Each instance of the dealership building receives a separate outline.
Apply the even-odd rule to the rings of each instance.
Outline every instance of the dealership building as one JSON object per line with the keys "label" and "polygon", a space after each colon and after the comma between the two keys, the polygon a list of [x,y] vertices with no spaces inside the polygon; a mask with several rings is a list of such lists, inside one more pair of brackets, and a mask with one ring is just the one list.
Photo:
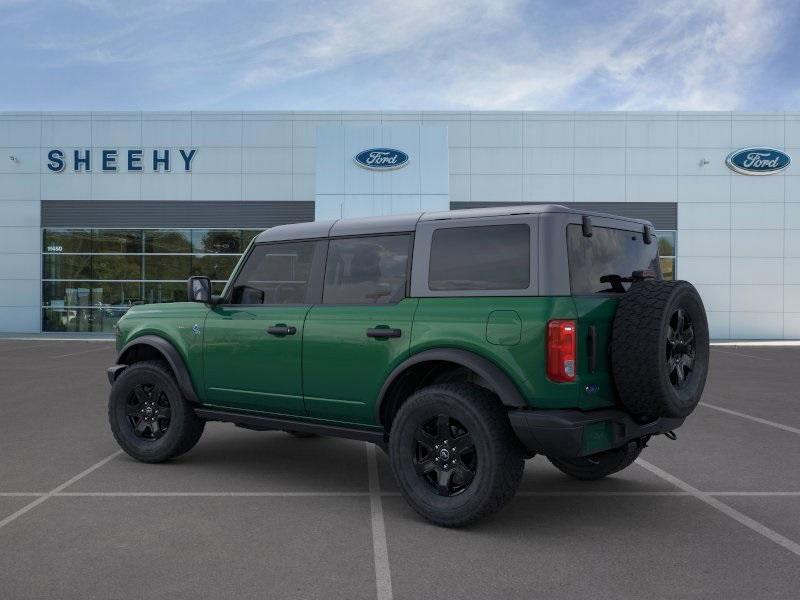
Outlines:
{"label": "dealership building", "polygon": [[0,112],[0,332],[109,332],[131,304],[183,300],[189,275],[209,275],[219,289],[255,233],[274,225],[320,219],[532,203],[556,203],[651,220],[658,232],[663,276],[690,280],[698,287],[708,311],[712,336],[717,339],[800,339],[800,165],[789,163],[800,150],[800,113],[662,112],[430,112]]}

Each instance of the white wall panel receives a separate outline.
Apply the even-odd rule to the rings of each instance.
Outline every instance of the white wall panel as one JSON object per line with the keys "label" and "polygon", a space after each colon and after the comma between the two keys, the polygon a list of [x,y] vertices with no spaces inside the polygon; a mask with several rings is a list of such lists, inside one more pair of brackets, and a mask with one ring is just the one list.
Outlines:
{"label": "white wall panel", "polygon": [[92,120],[91,125],[92,145],[96,148],[140,147],[142,144],[142,130],[141,121],[137,119],[135,120]]}
{"label": "white wall panel", "polygon": [[683,148],[719,148],[730,149],[732,143],[731,124],[730,119],[710,120],[706,121],[691,119],[691,120],[678,120],[678,145]]}
{"label": "white wall panel", "polygon": [[730,259],[721,257],[683,257],[679,259],[678,267],[681,280],[685,279],[693,283],[702,284],[708,284],[725,285],[730,284],[731,280],[730,274],[731,270]]}
{"label": "white wall panel", "polygon": [[727,148],[678,148],[678,175],[698,175],[702,176],[715,175],[725,175],[730,176],[732,172],[726,165],[725,160],[729,152]]}
{"label": "white wall panel", "polygon": [[488,120],[473,120],[471,122],[471,145],[473,148],[480,147],[522,147],[523,133],[522,121]]}
{"label": "white wall panel", "polygon": [[192,145],[197,146],[222,147],[237,147],[242,145],[242,124],[241,120],[221,120],[193,120],[191,124],[192,126]]}
{"label": "white wall panel", "polygon": [[711,312],[707,312],[707,317],[709,325],[709,330],[711,339],[728,339],[730,336],[730,312]]}
{"label": "white wall panel", "polygon": [[679,257],[687,256],[702,257],[725,257],[730,256],[730,231],[726,229],[722,230],[698,230],[684,229],[679,232],[677,244],[677,252]]}
{"label": "white wall panel", "polygon": [[40,266],[41,256],[37,249],[37,253],[12,253],[2,254],[0,261],[0,280],[13,279],[33,279],[38,277],[40,270]]}
{"label": "white wall panel", "polygon": [[[242,171],[242,150],[239,148],[199,148],[191,164],[191,169],[193,173],[224,173],[228,174],[235,173],[240,174]],[[174,171],[183,171],[183,160],[178,154],[177,158],[178,162],[172,166]],[[291,172],[291,160],[289,160],[287,172]]]}
{"label": "white wall panel", "polygon": [[626,179],[624,175],[574,175],[574,201],[579,202],[624,202],[626,198],[625,185],[626,187]]}
{"label": "white wall panel", "polygon": [[438,127],[444,127],[447,129],[448,141],[449,148],[464,147],[470,147],[470,121],[447,121],[423,120],[422,126],[424,130],[429,127],[435,128]]}
{"label": "white wall panel", "polygon": [[783,119],[777,120],[766,118],[755,120],[740,120],[734,117],[732,125],[732,145],[737,148],[742,147],[748,147],[763,146],[779,148],[783,148],[785,142],[784,127],[784,123]]}
{"label": "white wall panel", "polygon": [[278,173],[289,174],[293,172],[292,166],[293,162],[293,152],[291,148],[245,148],[243,151],[243,168],[246,173]]}
{"label": "white wall panel", "polygon": [[3,118],[0,114],[0,142],[3,146],[18,147],[39,147],[41,138],[41,121],[38,119],[27,119]]}
{"label": "white wall panel", "polygon": [[786,229],[784,232],[784,257],[800,257],[800,229]]}
{"label": "white wall panel", "polygon": [[573,201],[573,177],[570,175],[556,175],[533,174],[523,176],[523,202],[532,202],[567,203]]}
{"label": "white wall panel", "polygon": [[571,175],[574,170],[574,150],[571,148],[557,148],[553,147],[545,148],[529,148],[525,147],[523,151],[523,169],[524,173],[549,175],[560,174]]}
{"label": "white wall panel", "polygon": [[470,149],[450,146],[449,151],[449,175],[460,174],[470,174]]}
{"label": "white wall panel", "polygon": [[[199,173],[191,175],[192,200],[242,200],[242,176],[238,174],[204,174]],[[268,199],[266,198],[251,198],[254,199]]]}
{"label": "white wall panel", "polygon": [[88,148],[92,146],[92,133],[91,122],[88,117],[78,120],[44,120],[41,125],[42,129],[41,136],[42,146],[46,148],[55,147],[67,146]]}
{"label": "white wall panel", "polygon": [[752,312],[731,312],[731,337],[735,339],[779,339],[783,337],[783,321],[781,313],[769,313],[761,311],[756,311]]}
{"label": "white wall panel", "polygon": [[783,330],[785,339],[797,340],[800,339],[800,312],[784,312],[784,321]]}
{"label": "white wall panel", "polygon": [[300,201],[314,201],[315,197],[315,176],[312,174],[305,174],[301,173],[292,175],[292,195],[290,199]]}
{"label": "white wall panel", "polygon": [[191,174],[181,173],[145,173],[140,175],[141,181],[141,200],[191,200]]}
{"label": "white wall panel", "polygon": [[742,203],[738,204],[732,204],[732,227],[739,229],[782,229],[784,225],[784,205],[775,203]]}
{"label": "white wall panel", "polygon": [[294,147],[292,150],[292,167],[291,171],[296,174],[298,173],[314,175],[316,162],[315,148],[309,147]]}
{"label": "white wall panel", "polygon": [[693,202],[704,203],[726,203],[730,201],[731,179],[727,176],[682,176],[678,177],[678,201],[682,203],[689,203]]}
{"label": "white wall panel", "polygon": [[[34,279],[5,279],[0,287],[0,313],[3,313],[6,307],[30,307],[39,303],[39,290],[40,282],[38,277]],[[0,324],[3,320],[0,316]],[[37,323],[36,332],[39,329]]]}
{"label": "white wall panel", "polygon": [[292,176],[284,174],[246,174],[244,177],[244,187],[243,200],[292,200]]}
{"label": "white wall panel", "polygon": [[245,119],[242,124],[243,128],[243,145],[246,147],[291,147],[293,143],[292,137],[293,127],[293,122],[288,118],[284,120],[251,120]]}
{"label": "white wall panel", "polygon": [[95,200],[139,200],[141,196],[141,173],[103,173],[94,172],[90,175],[86,173],[85,177],[91,178],[91,198]]}
{"label": "white wall panel", "polygon": [[677,171],[677,156],[674,149],[649,148],[628,148],[627,153],[627,172],[632,175],[675,175]]}
{"label": "white wall panel", "polygon": [[731,202],[757,202],[761,203],[774,202],[784,203],[784,176],[778,175],[771,176],[743,176],[735,178],[735,185],[731,185]]}
{"label": "white wall panel", "polygon": [[638,148],[674,148],[677,143],[677,122],[673,119],[664,119],[660,120],[627,120],[627,146]]}
{"label": "white wall panel", "polygon": [[37,253],[41,251],[40,240],[40,229],[37,227],[24,227],[6,226],[6,222],[2,213],[0,213],[0,255],[10,253]]}
{"label": "white wall panel", "polygon": [[37,174],[0,174],[0,200],[38,200],[40,191],[39,182],[40,176]]}
{"label": "white wall panel", "polygon": [[800,258],[784,258],[784,284],[800,284]]}
{"label": "white wall panel", "polygon": [[784,255],[784,241],[782,232],[778,232],[767,230],[731,230],[731,252],[733,256],[740,257],[768,257],[779,258]]}
{"label": "white wall panel", "polygon": [[626,170],[625,164],[626,156],[624,148],[581,148],[579,147],[574,149],[574,169],[576,174],[601,174],[606,175],[625,174]]}
{"label": "white wall panel", "polygon": [[710,311],[721,312],[730,310],[730,295],[731,285],[694,284],[700,294],[704,304],[706,311]]}
{"label": "white wall panel", "polygon": [[647,175],[631,175],[627,177],[626,188],[626,198],[628,202],[669,202],[673,203],[677,202],[677,188],[675,178],[671,176]]}
{"label": "white wall panel", "polygon": [[142,138],[141,144],[145,147],[155,147],[159,148],[170,147],[187,147],[192,144],[191,135],[191,121],[188,119],[181,120],[153,119],[148,119],[144,117],[141,124]]}
{"label": "white wall panel", "polygon": [[56,174],[46,174],[41,176],[41,200],[84,200],[91,199],[92,175],[88,173],[76,173],[65,172]]}
{"label": "white wall panel", "polygon": [[40,203],[38,200],[34,201],[10,200],[0,200],[0,222],[4,226],[40,227]]}
{"label": "white wall panel", "polygon": [[733,257],[731,261],[732,283],[736,285],[748,284],[759,285],[778,285],[783,283],[783,261],[779,258],[751,258]]}
{"label": "white wall panel", "polygon": [[571,148],[573,144],[574,132],[574,120],[528,120],[523,123],[523,142],[526,147],[539,147],[554,148],[558,147],[567,148]]}
{"label": "white wall panel", "polygon": [[800,313],[800,285],[785,285],[783,288],[783,303],[784,305],[783,310],[786,312],[795,312]]}
{"label": "white wall panel", "polygon": [[481,174],[506,174],[513,175],[522,173],[522,148],[501,148],[472,148],[470,156],[471,173],[474,175]]}
{"label": "white wall panel", "polygon": [[522,202],[522,189],[523,175],[472,175],[471,180],[471,200],[481,202]]}
{"label": "white wall panel", "polygon": [[[39,173],[40,167],[40,150],[37,148],[13,147],[0,147],[0,173]],[[0,137],[0,143],[5,144],[7,141]],[[10,156],[14,156],[16,160],[12,161]]]}
{"label": "white wall panel", "polygon": [[471,201],[470,186],[471,179],[469,175],[450,175],[449,180],[449,184],[450,202],[466,202]]}
{"label": "white wall panel", "polygon": [[779,285],[733,285],[731,288],[731,310],[736,311],[746,311],[783,312],[783,297],[782,290],[783,286]]}
{"label": "white wall panel", "polygon": [[40,331],[41,325],[41,309],[38,305],[28,307],[4,307],[0,312],[0,332],[36,332]]}
{"label": "white wall panel", "polygon": [[575,147],[613,147],[624,148],[626,144],[626,124],[624,120],[575,120]]}
{"label": "white wall panel", "polygon": [[698,203],[679,203],[678,208],[678,226],[680,230],[699,229],[722,229],[729,230],[731,222],[731,208],[730,204],[724,203]]}

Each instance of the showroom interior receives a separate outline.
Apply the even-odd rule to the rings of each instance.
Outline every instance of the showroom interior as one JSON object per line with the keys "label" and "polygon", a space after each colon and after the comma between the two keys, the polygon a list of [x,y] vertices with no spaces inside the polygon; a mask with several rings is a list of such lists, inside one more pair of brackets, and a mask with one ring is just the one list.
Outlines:
{"label": "showroom interior", "polygon": [[[800,145],[800,113],[666,112],[662,113],[500,112],[284,112],[246,113],[0,112],[0,332],[112,333],[114,323],[134,304],[184,300],[186,279],[192,275],[209,275],[218,291],[253,237],[267,227],[301,221],[528,203],[556,203],[651,220],[657,230],[663,277],[692,280],[704,298],[714,339],[800,339],[800,176],[794,165],[770,176],[751,176],[730,170],[724,161],[731,152],[748,147],[773,147],[791,156]],[[403,167],[384,170],[366,169],[353,158],[367,148],[398,148],[409,157]]]}

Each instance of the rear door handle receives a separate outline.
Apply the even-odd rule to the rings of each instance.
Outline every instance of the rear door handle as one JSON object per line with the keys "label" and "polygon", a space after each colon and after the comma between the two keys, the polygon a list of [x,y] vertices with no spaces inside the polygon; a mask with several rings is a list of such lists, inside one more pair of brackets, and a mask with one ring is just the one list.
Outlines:
{"label": "rear door handle", "polygon": [[393,338],[400,338],[402,333],[400,329],[384,327],[376,327],[368,329],[366,333],[367,337],[380,339]]}
{"label": "rear door handle", "polygon": [[266,328],[266,333],[276,336],[280,336],[295,335],[297,331],[296,327],[292,326],[288,326],[284,324],[277,324]]}

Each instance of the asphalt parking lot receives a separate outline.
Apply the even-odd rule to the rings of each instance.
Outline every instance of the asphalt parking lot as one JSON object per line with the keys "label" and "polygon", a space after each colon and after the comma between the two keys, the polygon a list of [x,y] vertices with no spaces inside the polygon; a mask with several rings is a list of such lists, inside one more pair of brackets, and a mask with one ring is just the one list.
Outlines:
{"label": "asphalt parking lot", "polygon": [[374,599],[451,598],[799,598],[800,590],[800,348],[714,347],[712,371],[703,403],[678,433],[678,441],[657,437],[634,466],[601,482],[579,482],[568,479],[540,457],[528,461],[520,495],[498,516],[464,530],[443,530],[421,521],[399,496],[382,452],[359,442],[323,438],[297,439],[280,432],[257,433],[218,423],[209,424],[201,442],[183,458],[161,465],[140,464],[120,453],[107,427],[105,367],[114,360],[113,343],[104,341],[0,340],[0,598],[363,598]]}

